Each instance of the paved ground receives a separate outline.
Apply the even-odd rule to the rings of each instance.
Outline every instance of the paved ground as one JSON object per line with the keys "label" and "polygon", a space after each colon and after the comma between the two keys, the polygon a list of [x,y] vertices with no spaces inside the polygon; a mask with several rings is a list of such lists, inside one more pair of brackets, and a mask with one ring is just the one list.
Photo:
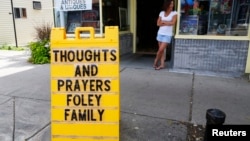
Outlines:
{"label": "paved ground", "polygon": [[[214,75],[198,73],[178,73],[174,70],[168,69],[157,71],[152,68],[153,56],[128,55],[121,58],[120,70],[121,92],[121,106],[120,141],[187,141],[189,130],[187,123],[197,126],[205,126],[206,122],[205,115],[207,109],[214,108],[220,109],[226,113],[226,119],[225,124],[250,124],[250,84],[247,79],[243,78],[223,77]],[[0,51],[0,141],[50,141],[50,64],[40,65],[33,65],[26,62],[29,56],[27,52]],[[197,141],[202,139],[197,137]]]}

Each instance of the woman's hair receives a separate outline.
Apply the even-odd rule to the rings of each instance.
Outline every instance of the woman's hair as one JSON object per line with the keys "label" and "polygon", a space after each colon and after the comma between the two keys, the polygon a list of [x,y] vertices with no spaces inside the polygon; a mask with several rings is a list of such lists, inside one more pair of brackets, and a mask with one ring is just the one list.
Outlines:
{"label": "woman's hair", "polygon": [[169,7],[172,1],[174,2],[174,0],[164,0],[164,4],[163,5],[162,10],[166,11]]}

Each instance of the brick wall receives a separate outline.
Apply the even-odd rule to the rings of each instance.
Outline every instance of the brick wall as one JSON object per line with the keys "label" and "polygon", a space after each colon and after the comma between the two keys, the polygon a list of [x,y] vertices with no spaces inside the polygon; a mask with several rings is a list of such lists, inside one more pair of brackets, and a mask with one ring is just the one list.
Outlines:
{"label": "brick wall", "polygon": [[246,65],[248,47],[249,43],[248,41],[238,41],[228,40],[230,41],[222,40],[205,40],[185,39],[175,39],[173,63],[173,68],[176,69],[202,70],[207,71],[223,73],[239,73],[244,74]]}

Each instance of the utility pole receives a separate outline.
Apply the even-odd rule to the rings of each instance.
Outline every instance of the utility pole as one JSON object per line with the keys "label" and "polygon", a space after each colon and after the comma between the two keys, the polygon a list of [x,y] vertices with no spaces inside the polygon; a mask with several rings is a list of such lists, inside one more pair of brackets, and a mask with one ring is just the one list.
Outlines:
{"label": "utility pole", "polygon": [[11,5],[12,13],[9,14],[12,14],[13,22],[14,31],[15,39],[15,46],[18,47],[17,38],[16,31],[15,18],[13,4],[13,0],[11,0]]}

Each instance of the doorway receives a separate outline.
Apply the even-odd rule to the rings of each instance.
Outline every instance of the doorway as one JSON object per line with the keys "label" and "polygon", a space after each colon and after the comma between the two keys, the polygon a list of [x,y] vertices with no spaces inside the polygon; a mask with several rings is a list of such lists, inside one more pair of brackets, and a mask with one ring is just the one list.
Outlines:
{"label": "doorway", "polygon": [[158,27],[156,24],[159,13],[162,9],[162,5],[164,1],[164,0],[149,1],[143,0],[137,0],[137,8],[136,6],[137,12],[137,16],[136,22],[137,20],[136,34],[137,32],[136,41],[136,53],[143,54],[156,54],[156,53],[158,49],[158,44],[156,40],[157,30],[158,32]]}

